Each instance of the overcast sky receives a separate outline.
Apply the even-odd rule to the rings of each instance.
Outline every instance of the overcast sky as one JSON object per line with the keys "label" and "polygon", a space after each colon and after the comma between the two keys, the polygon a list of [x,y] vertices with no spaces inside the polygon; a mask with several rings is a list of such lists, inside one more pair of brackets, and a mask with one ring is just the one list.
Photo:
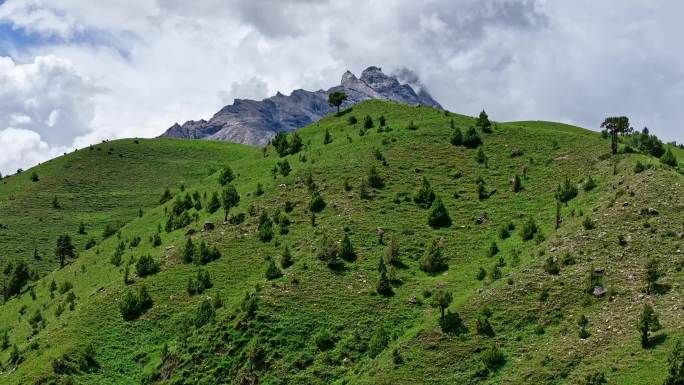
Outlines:
{"label": "overcast sky", "polygon": [[451,111],[473,115],[485,107],[493,119],[502,121],[526,119],[564,121],[595,130],[606,115],[627,114],[636,128],[645,126],[665,140],[684,141],[682,121],[684,97],[684,52],[682,48],[684,1],[509,0],[393,1],[239,0],[227,1],[141,0],[91,1],[73,0],[0,0],[0,172],[7,174],[70,150],[107,138],[157,136],[175,122],[209,117],[235,98],[261,98],[299,88],[315,90],[338,84],[345,69],[358,73],[370,64],[380,66],[387,74],[407,68],[415,72],[437,101]]}

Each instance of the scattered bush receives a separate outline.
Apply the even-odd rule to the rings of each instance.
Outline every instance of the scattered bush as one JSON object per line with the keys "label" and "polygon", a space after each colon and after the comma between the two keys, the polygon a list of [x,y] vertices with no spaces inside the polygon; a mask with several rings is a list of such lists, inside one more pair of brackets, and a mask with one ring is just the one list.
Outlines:
{"label": "scattered bush", "polygon": [[558,186],[557,194],[557,198],[561,203],[566,203],[572,199],[577,196],[578,192],[577,187],[572,184],[568,178],[566,178],[563,184]]}
{"label": "scattered bush", "polygon": [[219,185],[224,186],[233,181],[235,177],[233,172],[231,168],[228,166],[224,166],[224,167],[219,174]]}
{"label": "scattered bush", "polygon": [[463,138],[463,145],[468,148],[475,148],[479,147],[482,143],[482,142],[477,132],[473,126],[471,126],[466,130],[464,135]]}
{"label": "scattered bush", "polygon": [[441,247],[438,240],[435,239],[430,243],[428,247],[425,251],[420,261],[420,268],[424,271],[430,273],[436,273],[444,270],[448,268],[448,265],[446,260],[442,253]]}
{"label": "scattered bush", "polygon": [[536,234],[537,234],[538,230],[536,223],[533,218],[530,217],[528,221],[524,224],[520,231],[521,238],[525,241],[527,241],[533,239]]}
{"label": "scattered bush", "polygon": [[427,221],[430,226],[434,228],[447,227],[451,225],[451,220],[447,210],[441,199],[438,196],[433,202],[431,207],[428,213],[428,219]]}
{"label": "scattered bush", "polygon": [[670,148],[668,147],[664,154],[660,157],[660,161],[664,164],[673,167],[677,167],[678,163],[678,161],[676,157],[672,152]]}
{"label": "scattered bush", "polygon": [[506,359],[504,354],[494,345],[482,353],[482,361],[485,366],[488,370],[495,371],[502,367],[506,363]]}
{"label": "scattered bush", "polygon": [[347,234],[345,234],[340,247],[340,253],[339,253],[341,258],[348,261],[352,261],[356,259],[356,254],[353,248],[353,246],[350,239]]}
{"label": "scattered bush", "polygon": [[366,129],[370,129],[374,127],[373,121],[371,117],[372,116],[367,115],[364,119],[364,128]]}
{"label": "scattered bush", "polygon": [[337,246],[334,241],[324,234],[320,241],[318,249],[317,254],[318,259],[326,263],[329,267],[333,268],[339,266],[340,262],[339,257],[339,252]]}
{"label": "scattered bush", "polygon": [[552,256],[549,256],[545,261],[544,266],[544,270],[549,274],[554,275],[558,275],[560,272],[560,265],[558,262],[557,258]]}
{"label": "scattered bush", "polygon": [[159,263],[154,260],[150,255],[142,255],[138,260],[136,264],[136,272],[139,277],[143,277],[158,273],[160,269]]}
{"label": "scattered bush", "polygon": [[274,260],[270,257],[267,262],[267,267],[265,272],[265,276],[268,280],[272,280],[280,278],[283,274],[276,264]]}
{"label": "scattered bush", "polygon": [[588,192],[594,189],[597,185],[595,181],[592,177],[591,174],[585,181],[583,185],[583,187],[584,191]]}
{"label": "scattered bush", "polygon": [[316,191],[311,196],[308,208],[313,213],[319,213],[325,208],[326,204],[320,193]]}
{"label": "scattered bush", "polygon": [[508,238],[513,230],[515,229],[515,225],[511,222],[501,224],[498,229],[498,234],[499,238],[503,240]]}
{"label": "scattered bush", "polygon": [[371,188],[377,188],[379,189],[384,187],[384,183],[383,179],[379,174],[376,169],[375,166],[371,166],[368,172],[367,178],[368,184]]}
{"label": "scattered bush", "polygon": [[201,294],[207,289],[212,287],[212,283],[208,271],[203,269],[199,269],[196,276],[188,278],[187,291],[189,295]]}
{"label": "scattered bush", "polygon": [[216,314],[213,306],[212,306],[211,302],[206,299],[202,301],[197,309],[194,320],[195,327],[199,328],[206,324],[213,322]]}
{"label": "scattered bush", "polygon": [[119,306],[124,320],[132,320],[138,317],[152,307],[153,301],[145,286],[142,284],[136,293],[131,289],[127,290]]}
{"label": "scattered bush", "polygon": [[388,345],[390,340],[389,335],[386,330],[382,326],[374,332],[368,344],[368,352],[370,357],[373,358],[377,357]]}
{"label": "scattered bush", "polygon": [[422,180],[420,185],[413,195],[413,201],[421,207],[424,208],[429,208],[435,200],[436,196],[426,176],[423,176]]}

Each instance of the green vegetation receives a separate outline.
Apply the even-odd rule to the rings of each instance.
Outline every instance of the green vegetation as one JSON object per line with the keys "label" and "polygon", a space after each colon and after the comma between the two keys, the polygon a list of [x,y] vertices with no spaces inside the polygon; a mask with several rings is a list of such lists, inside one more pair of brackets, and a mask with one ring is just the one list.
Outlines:
{"label": "green vegetation", "polygon": [[[0,306],[0,382],[10,384],[219,384],[223,383],[306,384],[450,384],[675,384],[681,382],[681,292],[681,209],[683,177],[627,135],[618,135],[618,152],[612,156],[608,142],[598,134],[563,124],[540,122],[490,123],[488,133],[479,119],[431,109],[370,100],[352,107],[355,117],[370,117],[375,126],[359,135],[361,125],[335,115],[272,142],[265,150],[220,142],[159,139],[111,141],[105,144],[123,157],[113,157],[96,148],[80,150],[3,180],[0,189],[0,254],[3,258],[3,302]],[[61,268],[55,250],[58,238],[69,235],[74,251]],[[558,207],[558,186],[565,192],[566,178],[574,196]],[[485,145],[487,168],[475,160],[478,146]],[[524,189],[512,188],[511,178],[517,174]],[[450,143],[457,130],[463,134],[461,144]],[[675,157],[682,158],[681,150],[664,143]],[[231,181],[220,177],[226,168],[232,169]],[[634,175],[637,162],[650,169]],[[618,245],[616,235],[623,235],[625,246]],[[562,219],[557,229],[556,209]]]}

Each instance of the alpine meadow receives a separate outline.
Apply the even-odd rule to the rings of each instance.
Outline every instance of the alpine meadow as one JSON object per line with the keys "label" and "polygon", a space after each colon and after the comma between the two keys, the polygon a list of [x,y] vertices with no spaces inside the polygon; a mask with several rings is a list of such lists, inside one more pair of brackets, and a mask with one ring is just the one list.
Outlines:
{"label": "alpine meadow", "polygon": [[[552,122],[493,122],[484,113],[474,118],[428,107],[373,100],[354,105],[291,134],[280,134],[264,149],[233,143],[162,138],[114,140],[84,148],[4,179],[1,192],[4,301],[1,306],[3,384],[224,384],[369,384],[480,383],[627,384],[678,383],[682,361],[680,302],[682,293],[683,177],[681,161],[669,165],[666,158],[684,159],[681,149],[665,144],[660,159],[648,153],[639,132],[617,136],[617,154],[611,154],[611,136]],[[58,258],[64,236],[70,238],[62,268]]]}

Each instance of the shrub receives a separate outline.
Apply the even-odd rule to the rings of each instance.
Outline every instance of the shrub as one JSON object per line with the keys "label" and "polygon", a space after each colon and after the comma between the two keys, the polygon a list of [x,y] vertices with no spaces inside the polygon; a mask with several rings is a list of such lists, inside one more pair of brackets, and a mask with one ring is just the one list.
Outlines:
{"label": "shrub", "polygon": [[219,185],[224,186],[233,181],[235,177],[233,172],[232,170],[229,166],[225,166],[221,171],[219,174]]}
{"label": "shrub", "polygon": [[430,273],[435,273],[447,269],[448,265],[445,258],[442,253],[441,247],[438,240],[435,239],[430,243],[428,247],[425,251],[420,261],[420,268],[424,271]]}
{"label": "shrub", "polygon": [[308,208],[313,213],[319,213],[325,208],[326,204],[319,192],[314,192],[311,196]]}
{"label": "shrub", "polygon": [[199,328],[208,323],[213,322],[215,316],[215,312],[214,308],[211,303],[211,302],[206,299],[202,301],[197,309],[194,320],[195,327]]}
{"label": "shrub", "polygon": [[204,240],[202,241],[199,246],[195,254],[195,263],[201,264],[203,265],[218,259],[221,257],[221,254],[215,246],[210,249]]}
{"label": "shrub", "polygon": [[517,174],[515,174],[513,178],[511,180],[511,190],[514,192],[518,192],[523,189],[522,188],[521,179],[519,175]]}
{"label": "shrub", "polygon": [[450,143],[455,146],[460,146],[464,144],[464,137],[462,132],[460,128],[456,128],[450,138]]}
{"label": "shrub", "polygon": [[477,277],[476,275],[477,280],[482,280],[486,278],[487,274],[486,270],[484,268],[480,267],[478,271]]}
{"label": "shrub", "polygon": [[262,241],[267,242],[271,240],[273,236],[273,225],[272,221],[268,216],[265,210],[263,210],[259,218],[258,234],[258,238]]}
{"label": "shrub", "polygon": [[188,279],[187,291],[189,295],[201,294],[207,289],[212,287],[212,283],[208,271],[203,269],[199,269],[196,276]]}
{"label": "shrub", "polygon": [[332,142],[332,140],[333,140],[331,135],[329,129],[326,128],[324,139],[324,145],[326,145]]}
{"label": "shrub", "polygon": [[23,261],[20,261],[15,264],[8,264],[4,271],[6,277],[2,277],[4,282],[2,286],[3,290],[3,296],[6,301],[13,296],[19,294],[30,278],[30,271],[27,263]]}
{"label": "shrub", "polygon": [[677,340],[672,350],[668,359],[669,369],[668,376],[663,384],[664,385],[679,385],[684,384],[684,346],[680,340]]}
{"label": "shrub", "polygon": [[498,231],[498,235],[501,240],[506,239],[511,236],[510,235],[511,231],[514,230],[515,226],[512,222],[508,222],[503,224],[499,226]]}
{"label": "shrub", "polygon": [[592,177],[591,174],[585,181],[583,185],[583,187],[584,191],[588,192],[594,189],[597,185],[595,181]]}
{"label": "shrub", "polygon": [[371,337],[368,346],[368,352],[370,357],[373,358],[377,357],[388,345],[390,340],[389,335],[384,328],[384,327],[377,328]]}
{"label": "shrub", "polygon": [[466,130],[464,135],[463,138],[463,145],[468,148],[476,148],[482,144],[482,142],[477,132],[473,126],[471,126]]}
{"label": "shrub", "polygon": [[353,115],[352,115],[348,117],[347,121],[349,125],[355,125],[358,121],[358,119]]}
{"label": "shrub", "polygon": [[272,280],[280,278],[283,274],[278,267],[275,262],[272,258],[269,258],[267,263],[267,267],[265,272],[265,276],[268,280]]}
{"label": "shrub", "polygon": [[282,157],[288,155],[290,147],[288,143],[287,136],[286,132],[279,131],[271,141],[271,143],[274,147],[279,156]]}
{"label": "shrub", "polygon": [[277,164],[279,169],[280,174],[284,176],[288,176],[291,171],[291,167],[287,159],[285,159]]}
{"label": "shrub", "polygon": [[[595,372],[596,373],[587,374],[584,378],[580,384],[581,385],[603,385],[607,384],[607,379],[606,381],[605,376],[603,373]],[[671,383],[666,383],[666,385],[674,385],[678,383],[669,384]]]}
{"label": "shrub", "polygon": [[61,283],[60,284],[58,290],[59,293],[62,294],[69,292],[73,287],[73,285],[70,281],[66,280]]}
{"label": "shrub", "polygon": [[594,229],[595,226],[592,220],[589,216],[585,216],[582,222],[582,225],[585,230],[590,230]]}
{"label": "shrub", "polygon": [[367,115],[364,119],[364,127],[365,129],[369,129],[374,127],[373,121],[371,117],[372,116]]}
{"label": "shrub", "polygon": [[155,274],[160,270],[159,264],[149,255],[142,255],[138,260],[136,264],[136,271],[138,276],[143,277],[150,275]]}
{"label": "shrub", "polygon": [[485,181],[481,178],[483,177],[478,177],[476,181],[476,189],[478,197],[481,200],[489,198],[490,194],[487,191],[485,185]]}
{"label": "shrub", "polygon": [[291,253],[289,248],[286,244],[280,257],[280,263],[283,269],[286,269],[294,264]]}
{"label": "shrub", "polygon": [[520,231],[521,238],[525,241],[527,241],[533,239],[536,234],[537,234],[538,230],[536,223],[533,218],[530,217],[526,223],[523,226]]}
{"label": "shrub", "polygon": [[371,166],[368,172],[367,181],[368,181],[368,185],[372,188],[383,188],[384,186],[384,182],[382,178],[377,171],[378,170],[374,167],[376,166]]}
{"label": "shrub", "polygon": [[339,254],[337,246],[334,241],[324,234],[320,241],[318,249],[317,254],[318,259],[326,263],[330,268],[337,267],[340,263],[339,258]]}
{"label": "shrub", "polygon": [[437,197],[434,201],[428,213],[428,219],[427,221],[430,226],[434,228],[447,227],[451,225],[451,220],[447,210],[441,199],[442,198]]}
{"label": "shrub", "polygon": [[153,247],[157,247],[162,244],[162,242],[161,237],[159,231],[152,236],[151,237],[151,243]]}
{"label": "shrub", "polygon": [[420,185],[413,195],[413,201],[421,207],[424,208],[429,208],[435,200],[436,196],[426,176],[423,176],[422,180]]}
{"label": "shrub", "polygon": [[557,194],[557,198],[561,203],[566,203],[572,199],[577,196],[578,192],[577,187],[571,184],[570,179],[566,178],[563,184],[558,186]]}
{"label": "shrub", "polygon": [[655,331],[659,330],[661,326],[659,322],[657,314],[651,306],[647,304],[645,304],[642,311],[640,318],[639,317],[638,329],[641,335],[641,344],[643,348],[647,348],[651,346],[650,334]]}
{"label": "shrub", "polygon": [[497,245],[496,241],[492,241],[492,242],[489,247],[488,252],[488,256],[491,257],[495,256],[499,251],[498,245]]}
{"label": "shrub", "polygon": [[323,328],[316,332],[313,337],[313,341],[317,348],[322,351],[326,351],[334,348],[335,344],[335,338],[328,330]]}
{"label": "shrub", "polygon": [[478,163],[483,164],[481,163],[486,163],[487,159],[487,157],[482,146],[479,146],[477,150],[475,155],[475,159]]}
{"label": "shrub", "polygon": [[172,196],[168,187],[167,186],[161,197],[160,198],[159,203],[162,204],[166,203],[167,202],[172,199]]}
{"label": "shrub", "polygon": [[141,285],[136,294],[132,289],[126,290],[122,301],[119,305],[120,311],[125,321],[126,320],[131,320],[137,318],[153,306],[153,301],[144,285]]}
{"label": "shrub", "polygon": [[352,261],[356,259],[356,254],[353,248],[353,246],[350,239],[347,234],[345,234],[341,244],[340,250],[340,254],[339,252],[341,258],[348,261]]}
{"label": "shrub", "polygon": [[412,119],[409,124],[406,128],[406,129],[414,131],[418,129],[418,126],[414,124],[414,122]]}
{"label": "shrub", "polygon": [[634,167],[634,173],[637,174],[642,172],[649,168],[649,165],[645,165],[640,161],[638,159]]}
{"label": "shrub", "polygon": [[390,241],[388,245],[385,249],[384,257],[386,263],[396,266],[401,264],[399,253],[400,253],[399,244],[397,237],[393,236]]}
{"label": "shrub", "polygon": [[443,332],[450,334],[459,335],[464,334],[468,332],[468,330],[459,314],[455,312],[447,311],[445,315],[439,321],[440,326]]}
{"label": "shrub", "polygon": [[393,289],[390,283],[389,279],[387,275],[387,270],[383,258],[380,258],[378,269],[379,271],[379,276],[378,281],[376,287],[377,292],[382,295],[389,296],[393,294]]}
{"label": "shrub", "polygon": [[492,125],[485,111],[483,109],[476,120],[476,121],[475,125],[481,129],[484,133],[491,133],[491,125]]}
{"label": "shrub", "polygon": [[550,256],[545,260],[544,266],[544,270],[549,274],[554,275],[558,275],[560,272],[560,266],[558,262],[557,258]]}
{"label": "shrub", "polygon": [[664,154],[660,157],[660,161],[664,164],[673,167],[677,167],[678,163],[676,156],[672,153],[671,149],[668,147]]}
{"label": "shrub", "polygon": [[213,192],[209,202],[206,208],[206,211],[211,214],[217,211],[221,206],[221,204],[217,192]]}
{"label": "shrub", "polygon": [[502,367],[506,363],[506,359],[503,353],[494,345],[482,353],[482,361],[485,366],[488,370],[495,371]]}

